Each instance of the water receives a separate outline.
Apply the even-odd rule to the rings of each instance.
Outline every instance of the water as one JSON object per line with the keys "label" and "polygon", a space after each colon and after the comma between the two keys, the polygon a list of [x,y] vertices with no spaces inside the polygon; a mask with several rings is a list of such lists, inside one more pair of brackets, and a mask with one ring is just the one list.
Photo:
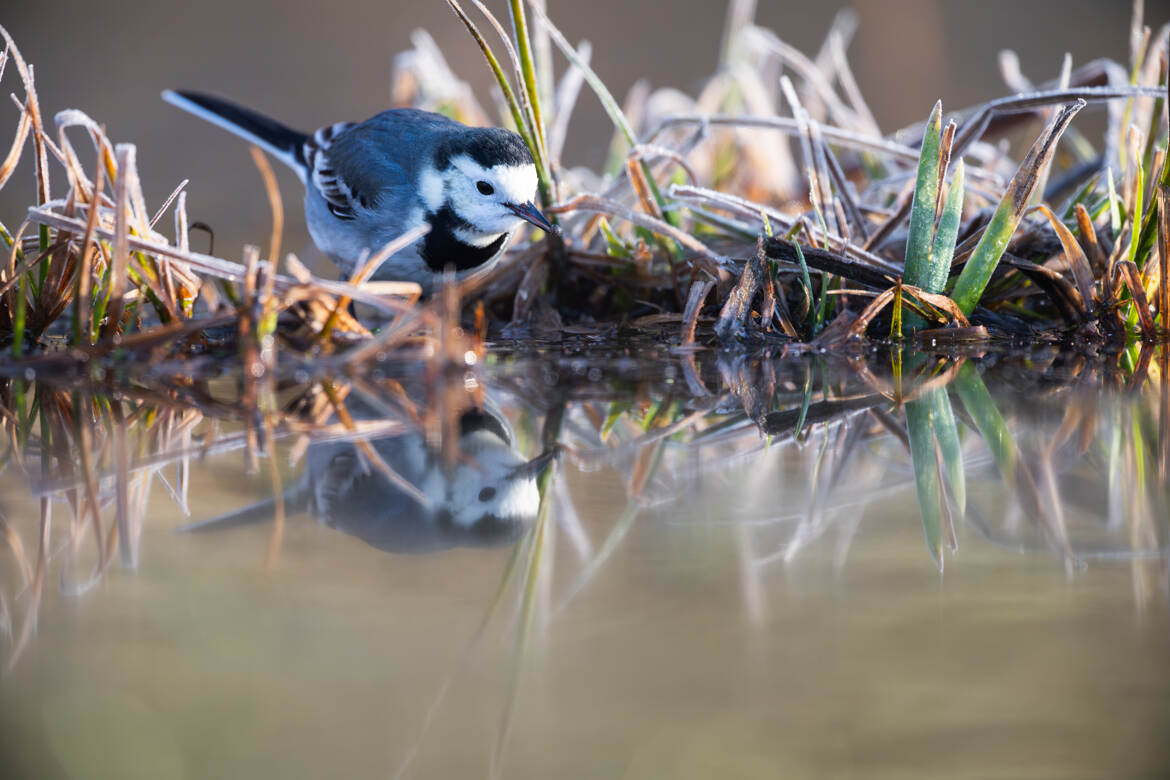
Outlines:
{"label": "water", "polygon": [[[0,552],[4,676],[0,680],[0,750],[7,777],[123,778],[282,777],[1165,777],[1170,766],[1167,583],[1169,395],[1166,352],[1081,356],[1045,350],[950,361],[906,354],[753,358],[632,345],[532,353],[499,351],[469,367],[431,375],[401,364],[362,379],[291,377],[250,411],[238,402],[248,389],[229,376],[160,386],[6,381],[0,511],[24,553]],[[928,453],[946,453],[948,408],[959,440],[962,480],[937,460],[914,462],[907,412],[930,420]],[[43,495],[50,496],[51,531],[39,604],[34,596]],[[103,503],[98,546],[85,482]],[[284,522],[275,521],[273,464],[286,502]],[[330,396],[345,407],[349,427],[338,421]]]}

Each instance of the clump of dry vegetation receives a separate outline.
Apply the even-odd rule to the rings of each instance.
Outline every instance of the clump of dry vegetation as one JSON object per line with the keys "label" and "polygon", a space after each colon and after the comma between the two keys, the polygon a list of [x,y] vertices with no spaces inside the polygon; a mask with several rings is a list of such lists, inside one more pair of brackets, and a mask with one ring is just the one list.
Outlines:
{"label": "clump of dry vegetation", "polygon": [[[271,172],[258,151],[255,161],[268,187],[273,217],[266,253],[248,246],[239,263],[192,251],[183,184],[158,209],[148,209],[141,192],[133,145],[112,143],[96,120],[72,109],[44,116],[29,66],[8,34],[0,68],[10,66],[24,85],[15,137],[0,171],[0,186],[6,184],[23,152],[34,156],[37,200],[13,232],[0,224],[7,261],[0,270],[0,331],[15,358],[59,367],[113,355],[196,356],[224,346],[264,373],[281,353],[334,360],[354,363],[410,346],[434,355],[439,335],[475,318],[479,332],[537,338],[641,332],[683,343],[778,342],[836,349],[853,340],[918,338],[920,345],[1004,337],[1033,341],[1067,336],[1128,346],[1167,331],[1168,288],[1166,31],[1144,27],[1136,4],[1129,66],[1101,59],[1076,68],[1067,59],[1056,79],[1033,84],[1008,55],[1000,62],[1013,96],[949,115],[937,104],[923,127],[883,136],[858,90],[845,55],[854,20],[841,16],[814,59],[752,23],[754,2],[738,0],[730,4],[720,67],[696,97],[638,86],[621,106],[589,68],[590,45],[572,46],[536,2],[509,1],[511,32],[478,0],[479,23],[455,0],[448,0],[497,75],[501,114],[525,138],[537,163],[543,206],[561,223],[562,235],[518,243],[492,272],[449,284],[448,293],[423,302],[412,284],[316,279],[294,255],[281,256],[282,206]],[[400,103],[443,111],[470,122],[490,122],[491,115],[446,65],[430,38],[421,32],[397,63],[393,92]],[[565,169],[559,161],[573,107],[585,87],[598,97],[615,125],[609,164],[603,171]],[[1106,137],[1095,145],[1071,121],[1089,103],[1108,110]],[[997,142],[1006,132],[1045,124],[1019,163]],[[348,313],[353,300],[382,314],[376,337]],[[405,236],[372,257],[369,268],[416,237]],[[554,71],[554,48],[569,62],[558,81]]]}

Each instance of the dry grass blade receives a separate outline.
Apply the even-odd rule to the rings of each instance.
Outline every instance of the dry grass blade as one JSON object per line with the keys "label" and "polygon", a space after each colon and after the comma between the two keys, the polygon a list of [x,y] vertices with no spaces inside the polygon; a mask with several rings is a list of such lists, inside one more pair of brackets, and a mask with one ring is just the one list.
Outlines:
{"label": "dry grass blade", "polygon": [[806,175],[809,182],[809,196],[819,217],[825,224],[828,231],[840,235],[842,230],[836,223],[828,177],[818,164],[819,160],[815,152],[814,123],[801,103],[790,80],[785,75],[781,80],[781,87],[797,122]]}
{"label": "dry grass blade", "polygon": [[136,569],[138,564],[137,545],[137,529],[132,528],[130,505],[130,483],[129,468],[130,456],[127,438],[126,423],[121,413],[120,404],[114,404],[111,408],[111,432],[115,471],[114,491],[115,525],[121,565],[128,569]]}
{"label": "dry grass blade", "polygon": [[[584,83],[584,72],[580,69],[574,68],[568,70],[563,76],[560,84],[557,88],[553,114],[548,132],[548,151],[550,160],[561,161],[565,141],[568,135],[569,123]],[[589,66],[591,61],[592,47],[586,40],[578,46],[577,57]]]}
{"label": "dry grass blade", "polygon": [[1044,204],[1039,204],[1034,208],[1045,216],[1056,233],[1067,257],[1073,277],[1086,309],[1091,313],[1094,305],[1093,272],[1083,251],[1069,228]]}
{"label": "dry grass blade", "polygon": [[561,32],[551,21],[542,9],[529,0],[528,4],[541,24],[545,26],[553,41],[567,59],[581,71],[586,82],[598,97],[611,120],[631,147],[638,145],[639,141],[629,121],[616,100],[588,64],[580,58],[575,50]]}
{"label": "dry grass blade", "polygon": [[[1165,186],[1158,187],[1159,230],[1159,282],[1157,306],[1163,332],[1170,333],[1170,190]],[[1170,383],[1170,378],[1163,376],[1163,384]]]}
{"label": "dry grass blade", "polygon": [[855,114],[838,96],[829,81],[815,63],[798,50],[782,41],[773,33],[758,27],[750,27],[749,32],[780,57],[781,63],[788,66],[812,88],[812,93],[827,107],[829,115],[834,122],[843,126],[854,126],[861,124]]}
{"label": "dry grass blade", "polygon": [[848,334],[848,338],[856,338],[863,335],[874,318],[897,297],[900,288],[896,286],[877,294],[851,325]]}
{"label": "dry grass blade", "polygon": [[132,145],[123,144],[116,147],[117,163],[117,176],[115,180],[115,217],[111,266],[108,285],[107,321],[103,329],[103,336],[109,338],[118,332],[121,322],[130,256],[128,243],[130,211],[129,171],[134,162],[135,150]]}
{"label": "dry grass blade", "polygon": [[1156,338],[1157,332],[1153,316],[1150,311],[1140,271],[1135,264],[1127,260],[1121,260],[1116,263],[1113,272],[1113,284],[1116,286],[1120,280],[1124,280],[1136,307],[1143,338],[1148,339]]}
{"label": "dry grass blade", "polygon": [[[386,260],[427,235],[432,228],[425,224],[411,229],[389,242],[373,255],[349,280],[350,284],[360,288],[372,277]],[[347,295],[341,295],[337,300],[319,335],[321,339],[327,338],[353,299]],[[408,304],[412,304],[422,295],[422,289],[416,282],[393,282],[394,294],[401,295],[406,298]]]}
{"label": "dry grass blade", "polygon": [[[286,505],[284,491],[279,469],[276,458],[270,455],[268,466],[270,481],[270,488],[273,498],[273,523],[265,559],[265,568],[269,570],[275,566],[283,539],[286,521]],[[265,414],[263,421],[266,441],[271,445],[275,438],[273,421],[271,415]]]}
{"label": "dry grass blade", "polygon": [[[379,471],[399,489],[417,503],[421,507],[429,509],[433,502],[416,486],[397,473],[377,452],[370,444],[368,440],[363,438],[354,442],[359,449]],[[355,424],[344,403],[335,390],[327,387],[326,390],[338,418],[347,430],[356,430]]]}
{"label": "dry grass blade", "polygon": [[[242,264],[198,252],[186,251],[174,246],[129,235],[127,245],[134,251],[179,260],[193,269],[211,276],[235,282],[244,282],[247,276],[247,268]],[[347,295],[357,302],[366,304],[390,313],[409,313],[413,307],[381,295],[377,295],[350,284],[309,276],[306,281],[320,291],[336,295]],[[34,222],[55,228],[80,232],[84,230],[85,224],[75,219],[41,209],[36,209],[29,213]],[[282,275],[274,275],[274,291],[280,293],[295,291],[306,282]],[[108,240],[114,238],[114,231],[99,225],[94,231],[95,235]]]}
{"label": "dry grass blade", "polygon": [[[472,36],[488,63],[504,96],[505,102],[511,112],[513,121],[518,131],[525,139],[529,148],[533,148],[534,144],[529,131],[526,117],[522,114],[518,100],[493,51],[477,27],[456,0],[447,0],[448,4]],[[506,35],[502,35],[506,46],[510,46]],[[490,21],[495,19],[494,15],[486,14]]]}
{"label": "dry grass blade", "polygon": [[704,301],[716,284],[712,281],[696,281],[692,283],[683,314],[683,322],[680,337],[680,345],[685,346],[693,344],[695,336],[695,330],[699,314]]}
{"label": "dry grass blade", "polygon": [[19,635],[14,644],[5,672],[10,672],[15,666],[31,639],[36,627],[39,608],[43,593],[44,582],[46,574],[51,531],[51,518],[43,515],[39,526],[37,559],[33,575],[26,615]]}
{"label": "dry grass blade", "polygon": [[249,149],[253,162],[261,176],[270,208],[272,222],[269,245],[268,259],[274,268],[280,255],[281,238],[284,224],[284,213],[282,200],[274,172],[263,151],[255,145],[250,145]]}
{"label": "dry grass blade", "polygon": [[4,161],[0,166],[0,189],[4,186],[15,170],[21,156],[31,128],[31,120],[29,112],[22,112],[21,117],[13,143]]}
{"label": "dry grass blade", "polygon": [[1087,102],[1109,101],[1137,97],[1160,97],[1159,88],[1138,86],[1109,86],[1105,87],[1081,87],[1040,91],[1026,95],[1015,95],[993,100],[980,107],[974,115],[963,123],[963,128],[956,138],[952,153],[956,157],[963,156],[970,145],[980,138],[994,116],[1000,113],[1022,112],[1028,109],[1044,108],[1062,104],[1074,104],[1078,101]]}
{"label": "dry grass blade", "polygon": [[152,230],[161,219],[166,212],[183,193],[191,180],[184,178],[164,201],[151,218],[148,225]]}
{"label": "dry grass blade", "polygon": [[663,221],[632,210],[615,201],[611,201],[596,195],[581,194],[547,210],[551,213],[568,213],[579,211],[607,215],[626,220],[639,227],[645,228],[656,234],[678,241],[682,246],[695,252],[711,263],[700,263],[701,267],[713,276],[717,275],[719,268],[728,262],[726,258],[714,252],[700,241],[689,234]]}
{"label": "dry grass blade", "polygon": [[[34,145],[34,158],[37,188],[37,204],[43,204],[51,200],[48,172],[45,138],[42,119],[32,69],[26,62],[10,34],[4,27],[0,25],[0,36],[5,40],[6,46],[5,64],[10,59],[16,67],[25,88],[26,98],[22,107],[24,114],[28,117]],[[1,187],[4,179],[0,179]]]}
{"label": "dry grass blade", "polygon": [[[0,282],[0,295],[3,295],[14,289],[28,272],[49,259],[54,251],[64,245],[57,244],[44,251],[25,259],[20,263],[15,265],[13,271],[7,275],[7,280]],[[13,252],[10,257],[14,259],[17,253]]]}
{"label": "dry grass blade", "polygon": [[[1063,107],[1033,145],[1019,167],[993,216],[959,277],[951,296],[966,315],[973,311],[1029,203],[1041,173],[1053,157],[1058,140],[1072,119],[1086,104],[1083,99]],[[959,154],[959,142],[956,141],[955,155]]]}
{"label": "dry grass blade", "polygon": [[1075,209],[1075,215],[1082,242],[1087,251],[1087,258],[1090,262],[1094,277],[1104,274],[1108,264],[1108,260],[1097,239],[1096,233],[1090,216],[1083,204],[1077,203]]}
{"label": "dry grass blade", "polygon": [[870,251],[880,246],[889,235],[905,221],[910,214],[915,192],[915,180],[910,180],[904,186],[895,203],[892,213],[872,233],[863,245],[863,250]]}
{"label": "dry grass blade", "polygon": [[[801,132],[798,120],[788,117],[762,117],[724,114],[677,114],[665,116],[654,130],[646,135],[646,142],[651,143],[664,131],[675,125],[692,124],[703,126],[717,126],[722,125],[739,127],[772,129],[795,137]],[[919,156],[918,150],[897,142],[865,135],[824,124],[820,129],[827,141],[835,145],[857,151],[885,155],[906,163],[916,163]],[[974,178],[987,183],[1000,184],[999,177],[974,166],[971,171]],[[960,156],[956,148],[951,154],[955,157]]]}
{"label": "dry grass blade", "polygon": [[757,242],[756,251],[746,264],[735,287],[721,310],[715,325],[715,333],[722,341],[731,338],[743,331],[751,304],[762,283],[766,280],[763,241],[762,236]]}
{"label": "dry grass blade", "polygon": [[827,166],[840,202],[842,203],[849,221],[849,225],[856,235],[854,240],[866,245],[869,237],[869,223],[862,214],[856,199],[851,191],[849,182],[836,156],[828,145],[824,143],[823,138],[818,127],[818,142],[826,160]]}
{"label": "dry grass blade", "polygon": [[1,512],[0,515],[0,532],[12,553],[22,578],[22,586],[27,587],[32,580],[33,574],[33,569],[26,552],[22,541],[19,535]]}

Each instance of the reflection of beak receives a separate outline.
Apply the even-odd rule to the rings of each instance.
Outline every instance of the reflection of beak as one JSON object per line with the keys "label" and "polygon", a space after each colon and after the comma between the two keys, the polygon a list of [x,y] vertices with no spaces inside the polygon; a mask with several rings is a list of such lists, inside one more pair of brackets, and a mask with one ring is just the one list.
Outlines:
{"label": "reflection of beak", "polygon": [[552,447],[538,455],[531,460],[519,465],[508,474],[508,479],[523,478],[536,478],[540,473],[556,456],[560,452],[560,447]]}
{"label": "reflection of beak", "polygon": [[505,204],[508,209],[512,211],[515,215],[549,233],[560,233],[559,229],[551,224],[539,209],[531,201],[520,205],[514,204]]}

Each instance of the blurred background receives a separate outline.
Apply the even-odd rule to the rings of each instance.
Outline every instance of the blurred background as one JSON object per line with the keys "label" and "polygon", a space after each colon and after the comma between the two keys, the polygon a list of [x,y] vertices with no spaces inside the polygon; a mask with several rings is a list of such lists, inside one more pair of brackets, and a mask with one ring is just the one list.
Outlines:
{"label": "blurred background", "polygon": [[[157,95],[167,86],[220,92],[306,131],[339,120],[359,120],[390,106],[390,75],[394,55],[410,46],[409,36],[418,27],[429,31],[457,73],[471,82],[487,108],[492,80],[478,50],[443,0],[345,0],[329,3],[300,0],[157,0],[148,4],[133,0],[22,0],[0,14],[0,19],[35,68],[42,109],[49,116],[64,108],[79,108],[106,125],[112,140],[135,143],[149,206],[155,209],[181,179],[190,178],[188,212],[216,229],[216,254],[237,259],[243,242],[266,244],[269,215],[260,180],[241,141],[162,102]],[[761,0],[756,20],[802,51],[815,56],[837,11],[853,6],[861,22],[849,55],[863,93],[885,133],[925,119],[936,98],[953,110],[1005,94],[995,55],[1004,48],[1018,51],[1023,72],[1036,82],[1057,75],[1065,51],[1078,66],[1101,56],[1127,61],[1130,4],[1121,0],[984,0],[887,0],[865,3]],[[586,3],[548,0],[550,16],[573,43],[587,39],[594,45],[593,67],[620,100],[637,78],[694,93],[716,66],[726,7],[720,0],[597,0]],[[573,117],[565,163],[601,164],[612,130],[595,98],[586,89]],[[286,205],[286,246],[314,265],[316,257],[303,226],[300,184],[289,171],[279,174]],[[0,193],[0,220],[15,229],[32,196],[31,165],[26,158],[24,171]],[[1170,16],[1168,0],[1147,0],[1145,19],[1156,28]],[[5,148],[17,124],[17,109],[8,103],[0,128]],[[12,69],[1,86],[6,91],[20,90]],[[506,20],[506,2],[488,0],[487,5]]]}

